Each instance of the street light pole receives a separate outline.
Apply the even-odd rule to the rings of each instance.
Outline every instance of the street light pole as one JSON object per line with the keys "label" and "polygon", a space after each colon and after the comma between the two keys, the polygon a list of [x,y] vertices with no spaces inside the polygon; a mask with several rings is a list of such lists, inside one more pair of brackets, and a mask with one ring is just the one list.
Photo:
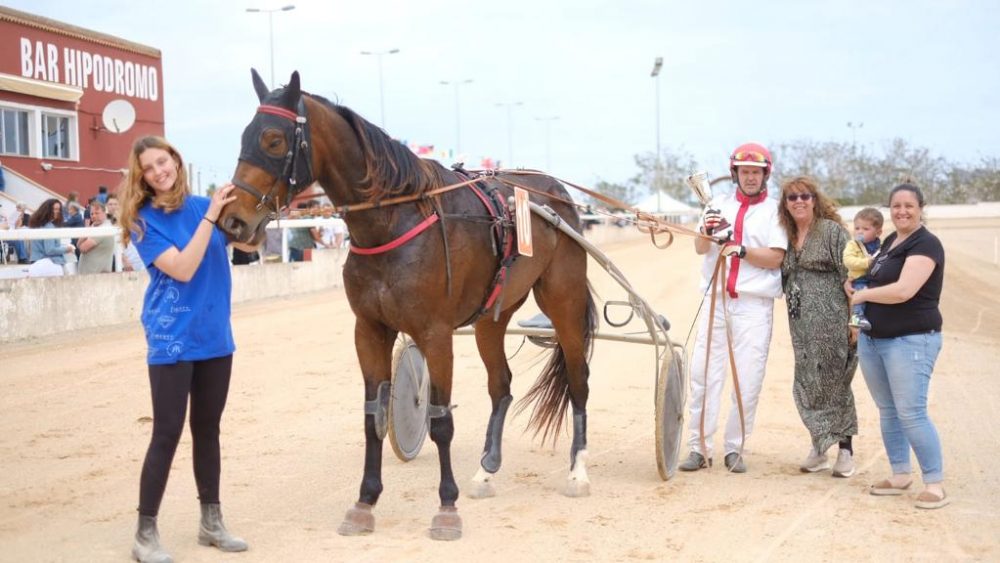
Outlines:
{"label": "street light pole", "polygon": [[379,80],[381,126],[385,130],[384,101],[383,72],[382,59],[383,55],[389,55],[401,52],[397,47],[386,51],[361,51],[360,55],[373,55],[377,57]]}
{"label": "street light pole", "polygon": [[270,9],[246,8],[246,12],[253,13],[264,13],[268,14],[269,32],[270,60],[270,83],[272,90],[275,86],[274,73],[274,52],[273,29],[273,12],[288,11],[295,9],[295,5],[287,5],[282,7]]}
{"label": "street light pole", "polygon": [[545,117],[536,117],[535,120],[543,122],[545,131],[546,163],[546,172],[551,174],[550,141],[550,126],[552,121],[559,120],[559,116],[549,116]]}
{"label": "street light pole", "polygon": [[494,104],[498,107],[506,107],[508,147],[508,160],[507,167],[513,167],[512,144],[512,108],[516,106],[522,106],[523,102],[517,101],[519,102],[502,102]]}
{"label": "street light pole", "polygon": [[445,80],[440,81],[441,85],[454,85],[455,111],[455,126],[456,136],[455,143],[456,159],[461,155],[460,117],[459,89],[461,85],[472,83],[474,79],[463,79],[465,80],[443,81]]}
{"label": "street light pole", "polygon": [[856,147],[856,133],[857,129],[863,128],[864,124],[863,122],[853,123],[855,122],[847,122],[847,126],[852,132],[852,152]]}
{"label": "street light pole", "polygon": [[663,62],[663,57],[656,57],[650,76],[655,79],[655,109],[656,151],[656,159],[654,173],[654,182],[657,198],[657,212],[659,212],[661,207],[661,157],[660,134],[660,82],[659,77]]}

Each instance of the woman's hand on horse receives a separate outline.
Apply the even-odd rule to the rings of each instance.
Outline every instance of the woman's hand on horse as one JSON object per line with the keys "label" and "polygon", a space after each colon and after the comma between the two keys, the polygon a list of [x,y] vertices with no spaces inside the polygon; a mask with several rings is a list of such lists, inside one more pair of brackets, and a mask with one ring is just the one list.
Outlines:
{"label": "woman's hand on horse", "polygon": [[217,221],[223,208],[229,203],[236,200],[237,196],[231,193],[235,187],[232,183],[227,183],[216,190],[212,195],[210,204],[205,216],[213,222]]}

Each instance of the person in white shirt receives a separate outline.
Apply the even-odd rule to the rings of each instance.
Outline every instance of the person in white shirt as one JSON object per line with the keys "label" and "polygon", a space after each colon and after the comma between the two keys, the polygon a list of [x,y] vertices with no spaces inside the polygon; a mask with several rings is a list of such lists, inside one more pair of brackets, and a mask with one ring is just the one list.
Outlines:
{"label": "person in white shirt", "polygon": [[321,211],[323,219],[333,219],[333,223],[320,227],[320,234],[321,240],[316,243],[316,248],[324,248],[339,249],[343,247],[345,235],[347,231],[346,224],[342,219],[334,215],[334,210],[332,206],[324,206]]}
{"label": "person in white shirt", "polygon": [[[695,238],[695,251],[704,256],[701,289],[703,295],[709,287],[720,253],[728,262],[725,296],[717,294],[709,351],[709,306],[704,307],[691,360],[689,411],[689,457],[678,466],[683,471],[695,471],[712,465],[713,438],[717,427],[723,385],[729,368],[728,340],[731,335],[743,414],[741,418],[735,388],[732,394],[731,407],[724,434],[725,464],[728,471],[745,473],[744,444],[752,432],[771,339],[774,299],[782,295],[780,268],[787,244],[787,235],[780,225],[778,202],[767,197],[767,182],[772,170],[771,153],[764,147],[755,143],[747,143],[735,149],[730,157],[730,172],[737,189],[733,194],[714,198],[703,213],[701,231],[725,243],[717,244],[705,238]],[[727,332],[727,316],[731,325]]]}

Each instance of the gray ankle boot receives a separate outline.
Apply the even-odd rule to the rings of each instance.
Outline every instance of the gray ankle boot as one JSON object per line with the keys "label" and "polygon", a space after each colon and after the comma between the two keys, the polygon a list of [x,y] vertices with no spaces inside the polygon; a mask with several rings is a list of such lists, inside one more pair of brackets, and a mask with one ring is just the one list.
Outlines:
{"label": "gray ankle boot", "polygon": [[132,549],[132,554],[133,558],[142,563],[173,563],[173,558],[162,547],[159,542],[156,517],[140,515],[138,522],[138,527],[135,537],[135,542]]}
{"label": "gray ankle boot", "polygon": [[240,552],[248,549],[248,543],[240,538],[232,536],[225,527],[222,520],[220,504],[201,504],[201,520],[198,538],[199,544],[207,546],[215,546],[222,551],[229,552]]}

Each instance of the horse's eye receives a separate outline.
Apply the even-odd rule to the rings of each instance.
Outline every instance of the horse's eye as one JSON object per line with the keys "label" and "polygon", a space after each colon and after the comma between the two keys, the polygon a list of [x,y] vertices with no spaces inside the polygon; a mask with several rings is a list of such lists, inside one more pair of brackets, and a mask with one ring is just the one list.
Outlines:
{"label": "horse's eye", "polygon": [[286,151],[286,143],[285,138],[281,131],[274,129],[268,129],[261,135],[260,142],[261,149],[268,154],[272,156],[283,156]]}

